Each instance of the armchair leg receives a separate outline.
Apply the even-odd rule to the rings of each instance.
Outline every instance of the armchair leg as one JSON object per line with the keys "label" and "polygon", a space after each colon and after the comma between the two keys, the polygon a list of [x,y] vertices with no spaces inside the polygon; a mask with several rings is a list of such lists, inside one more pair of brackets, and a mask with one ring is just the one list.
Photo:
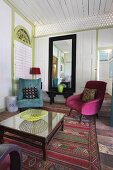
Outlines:
{"label": "armchair leg", "polygon": [[73,109],[71,108],[68,115],[69,117]]}
{"label": "armchair leg", "polygon": [[98,112],[96,115],[96,118],[98,118]]}
{"label": "armchair leg", "polygon": [[80,123],[82,119],[82,116],[84,115],[80,114]]}
{"label": "armchair leg", "polygon": [[12,170],[16,170],[14,169],[18,170],[21,170],[22,166],[21,168],[21,158],[19,153],[15,151],[14,151],[10,153],[10,157],[11,161],[10,168]]}

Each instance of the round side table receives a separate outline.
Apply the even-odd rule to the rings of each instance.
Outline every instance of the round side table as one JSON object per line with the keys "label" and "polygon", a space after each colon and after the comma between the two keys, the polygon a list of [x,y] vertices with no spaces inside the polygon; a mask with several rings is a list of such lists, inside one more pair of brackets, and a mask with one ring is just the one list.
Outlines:
{"label": "round side table", "polygon": [[18,111],[17,100],[17,96],[7,96],[6,99],[6,106],[8,111],[10,112],[14,112]]}

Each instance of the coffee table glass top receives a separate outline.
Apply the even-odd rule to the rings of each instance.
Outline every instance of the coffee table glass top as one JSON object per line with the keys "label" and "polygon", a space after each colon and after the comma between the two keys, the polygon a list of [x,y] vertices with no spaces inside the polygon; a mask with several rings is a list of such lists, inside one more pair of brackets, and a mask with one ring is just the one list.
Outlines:
{"label": "coffee table glass top", "polygon": [[[43,137],[47,137],[51,132],[58,124],[59,122],[63,120],[65,114],[62,113],[52,112],[40,109],[29,109],[25,111],[20,113],[5,120],[1,122],[0,123],[2,126],[17,130],[28,133],[36,135]],[[29,116],[27,117],[33,116],[34,118],[33,117],[32,121],[27,120],[25,116],[28,113]],[[39,117],[37,116],[39,113]]]}

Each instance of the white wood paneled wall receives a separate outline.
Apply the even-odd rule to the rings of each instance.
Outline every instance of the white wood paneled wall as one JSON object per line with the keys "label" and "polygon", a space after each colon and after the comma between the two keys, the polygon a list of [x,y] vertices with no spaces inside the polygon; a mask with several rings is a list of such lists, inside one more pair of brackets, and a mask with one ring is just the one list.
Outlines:
{"label": "white wood paneled wall", "polygon": [[6,108],[5,107],[5,100],[6,96],[7,96],[11,95],[12,87],[11,80],[12,82],[11,75],[11,33],[12,35],[11,28],[11,8],[2,0],[0,2],[0,19],[1,23],[0,28],[0,109]]}
{"label": "white wood paneled wall", "polygon": [[76,91],[77,93],[82,91],[84,87],[86,82],[89,80],[95,80],[96,78],[96,60],[96,31],[83,31],[85,32],[81,32],[77,33],[77,49],[76,66]]}
{"label": "white wood paneled wall", "polygon": [[42,81],[42,87],[43,91],[47,91],[48,89],[48,70],[49,54],[49,37],[45,37],[43,38],[36,38],[35,43],[35,49],[36,47],[35,55],[36,53],[35,58],[35,62],[34,62],[36,67],[40,67],[41,71],[41,76],[40,74]]}
{"label": "white wood paneled wall", "polygon": [[[86,82],[86,81],[97,78],[96,77],[96,71],[95,73],[96,65],[96,31],[83,31],[85,32],[81,32],[77,33],[77,51],[76,62],[76,93],[81,91],[83,88]],[[36,46],[35,65],[40,67],[41,69],[41,74],[43,86],[43,91],[47,91],[48,89],[48,71],[49,53],[49,37],[45,37],[41,38],[36,38]]]}

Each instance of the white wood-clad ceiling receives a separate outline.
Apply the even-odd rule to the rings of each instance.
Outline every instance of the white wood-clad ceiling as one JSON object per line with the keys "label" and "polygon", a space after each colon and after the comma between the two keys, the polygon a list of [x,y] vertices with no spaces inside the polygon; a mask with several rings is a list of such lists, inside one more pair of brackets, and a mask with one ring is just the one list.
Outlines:
{"label": "white wood-clad ceiling", "polygon": [[85,29],[89,29],[94,27],[98,27],[109,26],[113,25],[113,0],[9,0],[12,5],[14,6],[27,18],[35,25],[36,25],[36,36],[44,35],[62,32],[70,32],[76,30]]}

